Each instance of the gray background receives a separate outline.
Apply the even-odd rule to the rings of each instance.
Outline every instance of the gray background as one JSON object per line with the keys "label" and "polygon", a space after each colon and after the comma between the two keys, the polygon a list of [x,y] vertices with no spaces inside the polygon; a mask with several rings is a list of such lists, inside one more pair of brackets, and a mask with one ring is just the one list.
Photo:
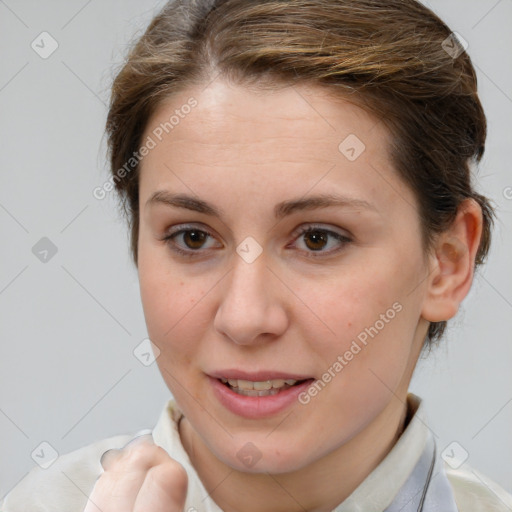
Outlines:
{"label": "gray background", "polygon": [[[0,222],[2,237],[0,276],[0,336],[2,347],[0,362],[0,499],[35,465],[30,454],[45,440],[61,455],[102,438],[153,426],[169,394],[155,364],[145,367],[132,353],[147,335],[140,301],[137,274],[129,259],[127,233],[111,193],[103,202],[92,197],[92,190],[108,178],[103,131],[113,67],[120,63],[130,39],[141,32],[163,2],[148,0],[76,0],[70,1],[0,0],[0,148]],[[510,49],[512,45],[512,0],[429,0],[429,5],[470,44],[468,50],[477,68],[480,92],[489,123],[489,137],[479,179],[480,190],[492,198],[500,211],[489,262],[482,270],[441,346],[418,366],[411,389],[426,400],[427,411],[441,450],[455,440],[470,454],[467,462],[512,492],[512,341],[512,274],[510,265],[512,220],[512,174],[508,156],[511,141],[512,81]],[[31,42],[43,31],[48,31],[60,46],[45,60],[31,48]],[[50,238],[58,252],[44,264],[31,251],[42,237]]]}

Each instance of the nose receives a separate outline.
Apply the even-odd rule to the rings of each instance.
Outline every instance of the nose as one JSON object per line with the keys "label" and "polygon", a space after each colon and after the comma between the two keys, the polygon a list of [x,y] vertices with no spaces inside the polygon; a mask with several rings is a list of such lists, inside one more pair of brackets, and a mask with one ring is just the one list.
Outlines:
{"label": "nose", "polygon": [[285,305],[285,297],[286,289],[272,271],[268,268],[266,259],[261,255],[250,264],[236,254],[233,268],[224,281],[221,301],[214,320],[214,329],[238,345],[248,345],[268,342],[282,335],[286,330],[288,323],[288,318]]}

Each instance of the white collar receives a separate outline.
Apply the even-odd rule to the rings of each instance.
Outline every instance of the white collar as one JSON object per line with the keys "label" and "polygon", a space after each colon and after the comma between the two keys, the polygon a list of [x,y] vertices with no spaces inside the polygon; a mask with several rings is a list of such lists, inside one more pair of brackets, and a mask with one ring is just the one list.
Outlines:
{"label": "white collar", "polygon": [[[424,407],[420,398],[410,392],[407,398],[410,420],[404,431],[394,446],[384,459],[352,493],[347,499],[332,512],[352,512],[383,511],[392,504],[395,498],[410,476],[425,450],[431,435],[425,418]],[[153,431],[153,438],[155,443],[163,448],[176,460],[183,465],[189,477],[189,484],[185,510],[195,510],[199,512],[223,512],[216,503],[210,498],[188,456],[181,442],[178,427],[178,423],[183,414],[175,401],[171,399],[166,405]]]}

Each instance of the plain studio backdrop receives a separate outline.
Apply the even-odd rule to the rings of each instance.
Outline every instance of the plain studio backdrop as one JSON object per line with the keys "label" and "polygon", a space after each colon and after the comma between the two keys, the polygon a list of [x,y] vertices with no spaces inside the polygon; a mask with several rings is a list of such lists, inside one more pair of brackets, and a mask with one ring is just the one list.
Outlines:
{"label": "plain studio backdrop", "polygon": [[[113,192],[100,201],[91,192],[108,179],[103,130],[114,67],[121,62],[130,39],[141,33],[164,2],[151,0],[76,0],[70,1],[0,0],[0,170],[0,220],[2,239],[0,274],[1,341],[0,374],[0,499],[35,465],[105,437],[152,427],[170,395],[154,363],[147,366],[136,357],[144,348],[143,341],[147,336],[135,269],[129,258],[127,230],[117,210]],[[512,172],[508,155],[511,146],[512,80],[510,49],[512,45],[512,0],[429,0],[428,5],[465,39],[478,74],[480,96],[490,124],[486,152],[478,175],[479,189],[497,205],[499,218],[488,263],[478,274],[471,290],[441,344],[417,369],[410,389],[425,399],[429,423],[437,438],[438,448],[481,471],[512,493],[512,269]]]}

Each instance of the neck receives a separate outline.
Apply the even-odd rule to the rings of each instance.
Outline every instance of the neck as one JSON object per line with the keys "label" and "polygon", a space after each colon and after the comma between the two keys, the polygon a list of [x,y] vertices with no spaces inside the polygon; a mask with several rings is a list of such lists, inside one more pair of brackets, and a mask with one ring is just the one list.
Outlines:
{"label": "neck", "polygon": [[313,512],[330,512],[353,492],[387,455],[402,433],[406,422],[407,408],[404,401],[393,397],[389,404],[373,422],[346,443],[322,458],[296,471],[282,474],[250,473],[237,471],[220,461],[208,448],[186,418],[182,418],[179,425],[179,431],[183,445],[207,492],[224,512],[266,512],[270,509],[274,512],[302,512],[306,510]]}

